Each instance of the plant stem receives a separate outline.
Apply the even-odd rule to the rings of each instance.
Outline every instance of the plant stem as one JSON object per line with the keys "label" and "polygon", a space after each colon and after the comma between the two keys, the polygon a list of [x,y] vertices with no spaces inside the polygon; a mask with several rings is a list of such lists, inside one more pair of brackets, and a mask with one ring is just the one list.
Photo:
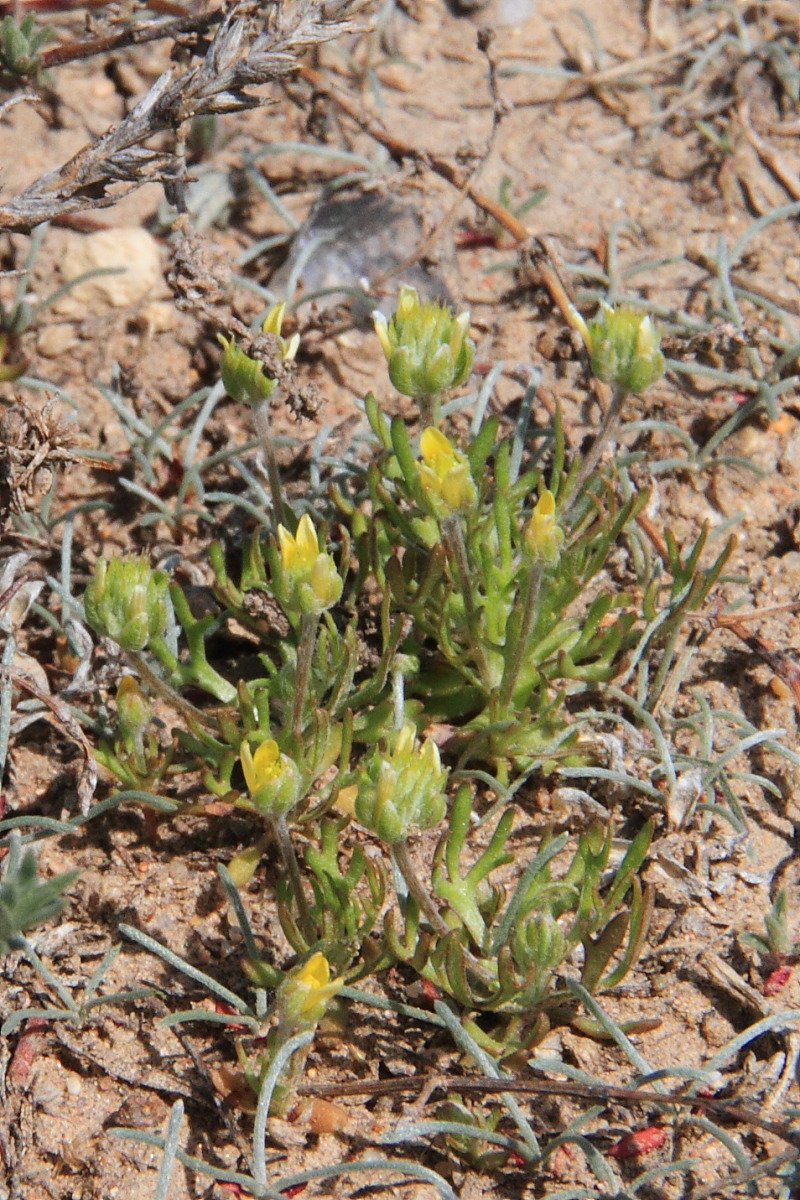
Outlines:
{"label": "plant stem", "polygon": [[153,671],[141,653],[137,651],[125,651],[127,659],[141,677],[155,693],[180,712],[189,720],[196,721],[207,727],[213,727],[215,723],[208,715],[183,697],[165,681]]}
{"label": "plant stem", "polygon": [[446,517],[442,522],[442,532],[444,545],[449,557],[455,565],[464,606],[471,646],[484,687],[490,690],[494,685],[480,636],[478,615],[474,603],[466,549],[461,521],[457,515]]}
{"label": "plant stem", "polygon": [[[403,841],[393,844],[391,849],[394,860],[408,887],[409,892],[420,910],[425,916],[438,934],[446,935],[452,932],[442,917],[432,898],[423,886],[416,872],[408,852],[407,842]],[[470,951],[464,949],[464,961],[474,978],[490,989],[496,986],[496,981]]]}
{"label": "plant stem", "polygon": [[289,877],[298,908],[300,929],[309,944],[313,944],[318,938],[311,916],[303,886],[299,866],[290,834],[285,814],[281,814],[271,820],[282,861]]}
{"label": "plant stem", "polygon": [[572,499],[577,499],[583,487],[595,470],[605,446],[615,435],[620,422],[622,407],[627,393],[619,388],[614,390],[600,428],[587,454],[583,460],[577,474],[572,490]]}
{"label": "plant stem", "polygon": [[284,524],[285,512],[280,477],[271,434],[269,404],[266,400],[253,407],[253,421],[256,434],[260,441],[263,453],[273,510],[275,525]]}
{"label": "plant stem", "polygon": [[425,915],[437,933],[446,934],[450,931],[429,893],[424,888],[416,872],[410,857],[406,840],[394,844],[391,849],[395,862],[407,885],[411,896],[415,901],[421,913]]}
{"label": "plant stem", "polygon": [[300,739],[302,732],[302,721],[315,645],[319,618],[316,614],[304,614],[301,619],[300,635],[297,652],[297,664],[295,678],[295,691],[292,715],[292,732],[296,739]]}
{"label": "plant stem", "polygon": [[438,428],[441,415],[441,392],[423,395],[418,398],[420,415],[420,424],[422,429],[432,426]]}
{"label": "plant stem", "polygon": [[543,575],[543,564],[539,561],[533,561],[525,580],[522,598],[522,617],[515,641],[506,660],[500,692],[500,704],[503,709],[510,704],[520,671],[525,660],[531,633],[538,608],[538,601]]}

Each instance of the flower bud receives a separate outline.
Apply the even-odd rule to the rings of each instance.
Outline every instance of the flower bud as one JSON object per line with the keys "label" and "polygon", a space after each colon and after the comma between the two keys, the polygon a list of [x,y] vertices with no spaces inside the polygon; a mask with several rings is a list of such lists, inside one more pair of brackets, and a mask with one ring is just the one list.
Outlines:
{"label": "flower bud", "polygon": [[438,824],[444,816],[446,805],[444,791],[448,772],[441,765],[438,749],[432,740],[426,739],[421,748],[416,748],[414,725],[406,724],[396,737],[394,747],[390,753],[376,750],[360,769],[355,806],[357,820],[390,845],[405,840],[414,828],[427,828]]}
{"label": "flower bud", "polygon": [[221,378],[227,394],[236,402],[257,406],[269,398],[276,386],[276,382],[265,374],[262,364],[247,355],[234,339],[227,340],[221,333],[216,340],[224,347],[220,363]]}
{"label": "flower bud", "polygon": [[373,313],[375,328],[387,360],[391,382],[404,395],[415,397],[426,396],[458,386],[468,377],[474,356],[474,345],[469,338],[469,312],[464,312],[455,317],[446,305],[434,302],[421,302],[415,288],[404,285],[399,290],[396,312],[389,320],[377,310]]}
{"label": "flower bud", "polygon": [[163,572],[152,569],[144,556],[98,560],[92,579],[88,585],[83,599],[87,623],[99,634],[110,638],[125,650],[138,652],[144,650],[151,639],[161,635],[166,627],[168,579]]}
{"label": "flower bud", "polygon": [[343,583],[331,554],[320,550],[316,531],[308,515],[304,514],[298,525],[297,532],[294,536],[280,524],[278,529],[282,574],[283,600],[289,608],[304,614],[320,614],[333,606],[341,598]]}
{"label": "flower bud", "polygon": [[253,753],[247,741],[242,742],[240,748],[240,759],[251,801],[254,807],[265,816],[272,818],[284,815],[299,802],[302,792],[302,779],[300,771],[294,760],[281,752],[276,741],[268,737]]}
{"label": "flower bud", "polygon": [[466,456],[455,448],[441,432],[433,427],[428,427],[423,431],[420,442],[422,462],[418,467],[420,482],[437,516],[447,516],[454,512],[462,512],[473,508],[477,501],[477,491]]}
{"label": "flower bud", "polygon": [[[261,362],[247,354],[236,342],[234,338],[228,339],[218,333],[218,340],[224,349],[220,364],[221,379],[228,395],[237,402],[257,406],[270,398],[277,385],[276,381],[266,373]],[[285,340],[281,335],[286,303],[280,302],[269,310],[262,324],[262,332],[273,336],[277,342],[278,357],[284,362],[294,361],[300,340],[298,333]]]}
{"label": "flower bud", "polygon": [[331,980],[329,963],[321,952],[315,952],[303,966],[291,973],[278,990],[276,1009],[282,1023],[298,1031],[316,1026],[323,1015],[330,1001],[342,988],[345,980],[341,977]]}
{"label": "flower bud", "polygon": [[119,729],[124,741],[139,745],[152,717],[152,706],[134,678],[129,675],[124,675],[117,688],[116,699]]}
{"label": "flower bud", "polygon": [[539,499],[523,532],[524,545],[530,557],[551,566],[557,564],[564,538],[563,530],[556,524],[555,509],[555,498],[550,490],[546,490]]}
{"label": "flower bud", "polygon": [[613,308],[601,301],[599,317],[588,323],[573,309],[573,322],[580,332],[590,355],[593,372],[600,381],[611,385],[623,393],[641,393],[663,375],[665,367],[664,358],[660,348],[660,338],[651,317],[628,307]]}

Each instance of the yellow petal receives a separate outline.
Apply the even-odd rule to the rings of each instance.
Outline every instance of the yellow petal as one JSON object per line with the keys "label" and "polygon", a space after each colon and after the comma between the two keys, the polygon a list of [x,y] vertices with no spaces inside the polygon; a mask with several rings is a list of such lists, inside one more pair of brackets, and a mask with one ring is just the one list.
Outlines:
{"label": "yellow petal", "polygon": [[248,790],[252,793],[256,790],[256,779],[251,750],[247,741],[242,741],[240,748],[240,759]]}
{"label": "yellow petal", "polygon": [[304,514],[299,523],[296,538],[297,557],[300,565],[304,567],[311,567],[319,553],[319,546],[316,531],[308,514]]}
{"label": "yellow petal", "polygon": [[262,331],[265,333],[280,336],[286,306],[285,302],[281,302],[271,307],[267,314],[262,325]]}
{"label": "yellow petal", "polygon": [[263,784],[272,780],[280,770],[280,752],[277,742],[273,739],[266,739],[257,749],[252,758],[253,774],[256,786],[251,791],[259,789]]}
{"label": "yellow petal", "polygon": [[437,429],[431,426],[423,431],[420,442],[420,449],[423,461],[441,477],[456,461],[456,452],[447,438]]}
{"label": "yellow petal", "polygon": [[315,952],[298,972],[296,977],[297,981],[302,983],[315,990],[322,987],[326,986],[330,978],[330,968],[327,960],[321,952]]}
{"label": "yellow petal", "polygon": [[296,541],[294,537],[283,525],[279,524],[277,530],[282,565],[285,570],[289,571],[293,569],[297,555],[297,550]]}

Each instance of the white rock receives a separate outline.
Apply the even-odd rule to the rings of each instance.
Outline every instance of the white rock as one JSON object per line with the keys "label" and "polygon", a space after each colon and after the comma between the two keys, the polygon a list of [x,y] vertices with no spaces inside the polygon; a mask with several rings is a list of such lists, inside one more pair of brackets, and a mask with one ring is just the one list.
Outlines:
{"label": "white rock", "polygon": [[45,327],[39,334],[37,340],[37,349],[40,355],[46,358],[53,359],[57,358],[77,344],[74,327],[68,323],[60,323]]}
{"label": "white rock", "polygon": [[68,243],[61,265],[64,282],[72,281],[89,271],[100,269],[118,269],[120,273],[94,276],[77,284],[54,304],[58,312],[75,316],[85,315],[87,309],[96,310],[108,306],[123,308],[164,293],[158,242],[145,230],[135,227],[99,231],[87,236],[77,235]]}

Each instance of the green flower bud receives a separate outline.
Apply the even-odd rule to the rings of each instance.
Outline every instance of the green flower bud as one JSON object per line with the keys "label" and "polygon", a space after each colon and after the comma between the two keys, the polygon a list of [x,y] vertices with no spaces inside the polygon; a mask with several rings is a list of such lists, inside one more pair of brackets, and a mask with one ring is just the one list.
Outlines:
{"label": "green flower bud", "polygon": [[291,810],[300,800],[302,792],[302,779],[300,771],[294,760],[282,753],[274,739],[268,738],[252,753],[248,741],[243,741],[240,747],[240,759],[253,806],[264,815],[271,818],[280,816]]}
{"label": "green flower bud", "polygon": [[289,608],[304,614],[320,614],[333,606],[341,598],[343,583],[331,554],[320,550],[316,531],[308,515],[304,514],[299,523],[295,536],[279,524],[278,531],[282,572],[283,601]]}
{"label": "green flower bud", "polygon": [[420,442],[422,461],[418,468],[420,481],[433,510],[440,517],[448,516],[452,513],[465,511],[474,507],[477,501],[477,491],[466,456],[455,448],[441,432],[433,427],[428,427],[423,431]]}
{"label": "green flower bud", "polygon": [[377,309],[373,314],[375,328],[387,360],[391,382],[402,394],[414,397],[427,396],[458,386],[469,376],[474,356],[474,345],[469,338],[469,312],[455,316],[447,306],[436,302],[421,302],[415,288],[403,285],[399,292],[396,311],[389,321]]}
{"label": "green flower bud", "polygon": [[524,546],[531,558],[541,561],[551,566],[556,565],[564,539],[563,531],[556,522],[555,511],[555,499],[551,491],[546,490],[539,499],[523,532]]}
{"label": "green flower bud", "polygon": [[660,338],[651,317],[628,307],[614,308],[601,302],[599,317],[588,323],[573,309],[573,322],[580,332],[591,358],[592,371],[600,381],[611,385],[623,393],[641,393],[663,375],[665,367],[664,358],[660,348]]}
{"label": "green flower bud", "polygon": [[[218,340],[224,349],[220,364],[221,379],[228,395],[237,402],[258,406],[271,397],[277,385],[276,380],[266,374],[262,363],[251,357],[231,337],[230,341],[219,333]],[[274,336],[278,344],[278,355],[283,362],[292,362],[296,355],[300,339],[298,333],[285,340],[281,335],[286,303],[281,302],[270,309],[262,323],[262,332]]]}
{"label": "green flower bud", "polygon": [[84,598],[84,606],[87,623],[99,634],[111,638],[125,651],[143,651],[152,638],[160,636],[166,627],[167,611],[168,578],[163,572],[152,569],[144,556],[98,560],[92,579],[87,587]]}
{"label": "green flower bud", "polygon": [[416,747],[414,725],[406,724],[396,737],[394,747],[390,753],[375,751],[360,769],[354,808],[357,820],[390,845],[406,840],[412,830],[434,826],[442,820],[446,806],[444,791],[448,772],[441,765],[438,749],[432,740],[426,739],[421,748]]}
{"label": "green flower bud", "polygon": [[218,334],[218,340],[223,349],[220,365],[221,378],[227,394],[238,403],[244,403],[256,406],[269,399],[276,386],[276,382],[265,374],[261,364],[247,355],[237,344],[234,338],[227,340],[222,334]]}
{"label": "green flower bud", "polygon": [[130,744],[138,745],[152,718],[152,707],[148,699],[141,690],[136,680],[131,675],[124,675],[117,688],[116,699],[119,729],[123,739]]}

